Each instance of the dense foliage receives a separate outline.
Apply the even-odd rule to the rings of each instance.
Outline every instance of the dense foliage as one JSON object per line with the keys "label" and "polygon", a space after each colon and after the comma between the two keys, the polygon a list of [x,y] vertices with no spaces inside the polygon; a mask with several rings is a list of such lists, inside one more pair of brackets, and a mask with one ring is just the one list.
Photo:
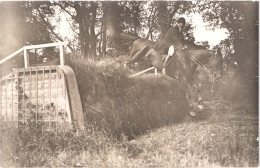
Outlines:
{"label": "dense foliage", "polygon": [[[117,56],[127,51],[130,44],[137,36],[151,39],[156,41],[160,36],[163,36],[167,29],[174,24],[177,18],[181,15],[186,15],[194,13],[198,13],[202,15],[205,22],[209,23],[208,28],[227,28],[230,34],[229,38],[221,42],[222,50],[225,51],[226,61],[232,64],[227,66],[232,66],[235,60],[238,64],[238,68],[241,74],[252,75],[256,75],[254,70],[256,69],[258,41],[258,2],[187,2],[175,1],[171,2],[163,1],[153,2],[131,1],[112,1],[108,2],[104,1],[97,2],[91,1],[35,2],[25,2],[0,2],[0,17],[1,27],[0,36],[1,50],[0,57],[4,57],[22,46],[29,44],[36,44],[54,41],[70,41],[69,47],[71,51],[79,51],[87,57]],[[65,19],[69,23],[72,34],[62,35],[58,29],[59,24]],[[194,43],[194,38],[192,35],[192,27],[188,25],[187,38]],[[208,46],[207,40],[201,44]],[[50,49],[48,56],[55,51]],[[74,36],[70,39],[68,36]]]}

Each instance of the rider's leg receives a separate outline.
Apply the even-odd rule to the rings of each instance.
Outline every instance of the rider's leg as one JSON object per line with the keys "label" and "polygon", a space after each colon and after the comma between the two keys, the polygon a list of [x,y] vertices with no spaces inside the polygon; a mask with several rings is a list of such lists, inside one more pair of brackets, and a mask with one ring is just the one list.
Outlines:
{"label": "rider's leg", "polygon": [[168,61],[170,57],[170,55],[167,55],[164,61],[162,72],[164,74],[166,74],[165,69]]}
{"label": "rider's leg", "polygon": [[175,46],[171,45],[168,50],[167,56],[166,57],[164,61],[162,72],[164,74],[166,74],[165,69],[167,65],[168,61],[171,56],[173,56],[173,55],[175,51],[174,47]]}

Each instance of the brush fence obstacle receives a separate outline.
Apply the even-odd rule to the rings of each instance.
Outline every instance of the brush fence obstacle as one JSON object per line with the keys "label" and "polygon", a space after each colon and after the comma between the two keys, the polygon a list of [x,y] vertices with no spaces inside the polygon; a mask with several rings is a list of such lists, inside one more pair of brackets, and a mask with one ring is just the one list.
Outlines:
{"label": "brush fence obstacle", "polygon": [[[0,66],[13,57],[22,51],[24,51],[24,68],[15,69],[10,73],[0,79],[0,123],[9,122],[17,123],[18,126],[30,122],[43,123],[43,126],[48,130],[52,130],[57,131],[60,127],[70,128],[75,125],[79,129],[84,129],[84,119],[80,97],[74,72],[69,66],[65,66],[63,48],[68,43],[64,42],[59,43],[54,43],[30,46],[26,46],[0,61]],[[59,45],[60,49],[60,65],[54,66],[47,66],[29,67],[29,59],[28,50],[32,49],[50,47],[54,47]]]}

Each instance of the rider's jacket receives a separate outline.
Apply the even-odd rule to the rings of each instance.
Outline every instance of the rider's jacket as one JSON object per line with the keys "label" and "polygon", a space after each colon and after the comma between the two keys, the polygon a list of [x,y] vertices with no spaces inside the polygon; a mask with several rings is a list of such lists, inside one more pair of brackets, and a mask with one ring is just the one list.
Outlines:
{"label": "rider's jacket", "polygon": [[176,26],[170,28],[166,33],[164,37],[158,40],[155,44],[155,50],[159,52],[163,55],[167,54],[168,50],[171,45],[175,45],[174,46],[176,49],[181,48],[182,45],[184,40],[183,37],[183,31],[179,29],[179,28],[176,24]]}

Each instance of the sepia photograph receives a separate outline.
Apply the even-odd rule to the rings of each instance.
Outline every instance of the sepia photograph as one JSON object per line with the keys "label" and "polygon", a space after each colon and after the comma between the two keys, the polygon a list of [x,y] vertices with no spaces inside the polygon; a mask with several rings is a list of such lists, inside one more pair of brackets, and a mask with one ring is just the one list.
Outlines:
{"label": "sepia photograph", "polygon": [[0,167],[177,167],[259,167],[259,161],[259,33],[259,1],[252,0],[242,1],[185,1],[175,0],[171,1],[157,0],[144,1],[124,0],[115,1],[105,0],[73,1],[5,1],[0,1],[0,152]]}

